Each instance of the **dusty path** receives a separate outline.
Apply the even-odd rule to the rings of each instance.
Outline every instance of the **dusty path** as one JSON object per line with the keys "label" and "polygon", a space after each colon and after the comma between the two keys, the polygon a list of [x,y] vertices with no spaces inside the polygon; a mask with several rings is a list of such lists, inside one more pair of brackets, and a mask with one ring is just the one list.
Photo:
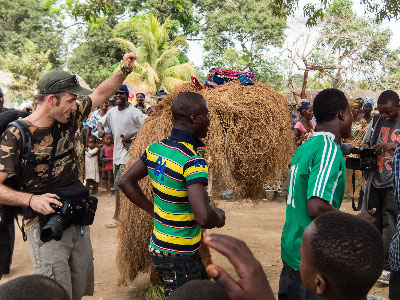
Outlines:
{"label": "dusty path", "polygon": [[[281,203],[264,201],[258,204],[247,202],[236,202],[218,201],[218,206],[226,210],[227,222],[224,228],[212,230],[214,232],[229,234],[246,241],[252,251],[261,262],[270,280],[273,291],[277,294],[279,277],[281,269],[280,250],[280,237],[285,218],[285,204]],[[109,222],[113,214],[113,198],[108,196],[99,196],[99,206],[94,224],[90,227],[94,252],[95,274],[95,295],[91,297],[85,297],[86,300],[93,299],[101,300],[112,299],[144,299],[144,290],[148,282],[148,274],[142,274],[132,283],[127,287],[117,287],[118,272],[115,265],[116,239],[117,229],[108,229],[104,227],[105,223]],[[29,274],[33,271],[27,244],[23,242],[19,232],[17,232],[16,243],[11,274],[2,278],[1,283],[21,275]],[[225,267],[233,275],[234,271],[227,260],[216,252],[212,251],[213,262]],[[388,288],[377,284],[369,293],[388,297]],[[351,205],[348,201],[342,205],[342,211],[351,212]]]}

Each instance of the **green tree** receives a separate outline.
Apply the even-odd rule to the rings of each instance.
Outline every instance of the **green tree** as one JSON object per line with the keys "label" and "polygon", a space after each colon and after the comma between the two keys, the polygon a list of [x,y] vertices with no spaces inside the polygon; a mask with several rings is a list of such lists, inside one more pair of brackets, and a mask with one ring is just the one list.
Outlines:
{"label": "green tree", "polygon": [[284,40],[284,30],[286,27],[286,21],[284,17],[274,17],[269,7],[269,1],[265,0],[249,0],[217,1],[205,0],[198,3],[200,7],[200,11],[204,18],[204,24],[201,28],[204,39],[204,47],[207,52],[204,63],[206,68],[217,67],[230,68],[240,70],[246,70],[254,72],[258,79],[271,78],[271,73],[277,73],[277,69],[270,63],[273,61],[269,54],[271,47],[280,47]]}
{"label": "green tree", "polygon": [[40,51],[44,51],[51,50],[49,60],[55,66],[59,66],[62,62],[62,47],[63,41],[62,26],[58,15],[50,11],[49,7],[43,6],[41,0],[14,0],[12,1],[0,0],[0,55],[4,55],[8,53],[12,53],[19,56],[25,49],[25,42],[28,38],[37,46]]}
{"label": "green tree", "polygon": [[131,30],[132,26],[132,22],[128,21],[119,24],[113,29],[105,24],[101,24],[101,26],[88,29],[81,38],[77,37],[75,41],[79,44],[77,47],[72,50],[72,53],[67,63],[69,71],[79,74],[88,83],[90,87],[94,88],[111,75],[124,55],[124,50],[108,41],[116,36],[122,36],[131,40],[135,40],[135,30]]}
{"label": "green tree", "polygon": [[127,12],[125,11],[130,11],[133,6],[135,1],[123,0],[89,0],[85,1],[75,0],[66,0],[64,5],[67,12],[72,15],[76,20],[81,18],[89,24],[97,23],[98,24],[105,24],[112,28],[117,24],[119,19]]}
{"label": "green tree", "polygon": [[29,40],[24,40],[24,49],[22,49],[20,55],[9,53],[2,59],[2,63],[5,69],[13,74],[14,82],[8,86],[11,92],[11,99],[15,101],[17,100],[17,95],[21,93],[23,94],[24,99],[33,100],[33,92],[36,87],[35,84],[41,75],[51,70],[52,66],[50,59],[51,53],[49,49],[45,52],[39,50],[37,46],[33,44],[33,42]]}
{"label": "green tree", "polygon": [[[319,78],[329,81],[331,86],[335,88],[352,88],[357,81],[372,88],[379,88],[383,86],[382,75],[386,74],[389,60],[392,55],[388,47],[391,35],[390,30],[380,28],[376,22],[367,18],[359,17],[352,11],[352,3],[348,0],[334,0],[323,20],[315,27],[305,29],[296,41],[288,48],[289,58],[289,86],[295,97],[304,98],[306,89],[309,85],[309,76],[313,72],[317,72]],[[295,68],[303,73],[303,80],[300,93],[297,92],[297,87],[293,78]]]}
{"label": "green tree", "polygon": [[146,12],[150,12],[159,18],[160,22],[165,22],[168,18],[170,21],[170,34],[177,34],[179,30],[188,35],[194,35],[198,33],[198,16],[194,13],[196,1],[186,0],[91,0],[87,1],[71,0],[66,0],[67,11],[77,19],[81,18],[90,24],[95,23],[105,23],[110,27],[114,27],[122,17],[132,17],[139,13]]}
{"label": "green tree", "polygon": [[[385,19],[400,19],[400,2],[396,0],[384,0],[380,1],[372,0],[360,0],[366,11],[376,14],[376,20],[381,21]],[[324,16],[329,8],[336,0],[320,0],[319,3],[307,3],[303,9],[304,16],[307,16],[307,25],[316,25]],[[299,8],[299,0],[271,0],[271,8],[275,15],[280,16],[285,16],[292,15]]]}
{"label": "green tree", "polygon": [[168,19],[161,25],[156,17],[150,13],[144,20],[139,20],[138,33],[140,47],[136,47],[134,43],[125,39],[119,38],[110,39],[112,42],[116,42],[126,49],[137,53],[138,59],[136,63],[135,68],[131,74],[127,77],[127,81],[137,84],[143,84],[153,94],[162,87],[170,90],[176,85],[184,81],[190,80],[190,75],[194,74],[194,68],[192,64],[188,63],[182,63],[181,59],[181,51],[177,46],[182,45],[182,38],[177,38],[172,41],[169,40],[168,30],[171,24]]}

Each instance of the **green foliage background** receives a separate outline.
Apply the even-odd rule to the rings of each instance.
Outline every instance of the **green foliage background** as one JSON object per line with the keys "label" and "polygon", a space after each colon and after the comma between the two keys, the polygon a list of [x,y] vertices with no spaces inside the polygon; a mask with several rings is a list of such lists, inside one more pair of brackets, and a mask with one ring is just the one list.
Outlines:
{"label": "green foliage background", "polygon": [[[160,23],[168,22],[168,39],[163,49],[178,48],[174,65],[188,63],[187,53],[188,47],[187,40],[201,40],[204,51],[204,65],[195,69],[200,79],[205,77],[209,68],[216,67],[253,71],[258,80],[269,84],[281,92],[289,90],[287,72],[288,65],[285,52],[285,33],[287,16],[291,15],[299,6],[298,0],[143,0],[0,0],[0,69],[11,71],[18,82],[10,89],[23,91],[25,98],[30,98],[36,78],[50,67],[66,69],[80,75],[93,89],[114,72],[127,48],[120,43],[109,41],[115,38],[120,38],[140,47],[140,22],[150,13],[157,17]],[[304,14],[307,19],[307,24],[322,28],[322,33],[328,37],[319,44],[309,58],[311,62],[321,65],[336,63],[338,55],[358,49],[351,57],[355,72],[363,74],[358,80],[356,75],[350,81],[333,70],[311,72],[307,84],[308,88],[321,88],[346,82],[356,87],[375,89],[385,87],[400,88],[399,50],[391,51],[388,46],[392,37],[391,32],[380,27],[376,20],[399,18],[400,3],[389,0],[382,1],[362,0],[365,10],[375,13],[375,20],[357,17],[352,10],[350,0],[323,0],[304,5]],[[371,33],[376,37],[373,42],[363,44],[363,37]],[[301,87],[302,77],[295,73],[294,82]],[[333,32],[342,35],[342,39],[330,38]],[[23,62],[30,62],[29,68],[18,66]]]}

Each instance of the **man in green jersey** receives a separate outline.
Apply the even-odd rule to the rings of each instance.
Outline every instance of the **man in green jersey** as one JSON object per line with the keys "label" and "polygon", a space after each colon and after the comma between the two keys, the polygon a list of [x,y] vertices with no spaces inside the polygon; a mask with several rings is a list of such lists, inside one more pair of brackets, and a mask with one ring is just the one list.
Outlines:
{"label": "man in green jersey", "polygon": [[337,210],[340,206],[344,195],[346,168],[340,145],[343,138],[348,138],[351,132],[352,118],[349,104],[343,92],[335,89],[327,89],[320,92],[314,100],[313,107],[314,115],[317,121],[317,129],[313,136],[300,147],[296,151],[292,161],[287,199],[286,218],[281,240],[281,255],[283,262],[283,268],[280,277],[278,299],[283,300],[322,299],[310,293],[303,284],[300,274],[300,249],[304,229],[318,216],[327,212]]}
{"label": "man in green jersey", "polygon": [[[206,162],[197,149],[204,146],[200,139],[206,137],[210,120],[208,105],[204,98],[199,94],[191,92],[182,92],[174,98],[171,109],[174,120],[174,126],[170,137],[147,147],[141,158],[134,163],[122,177],[119,186],[131,202],[154,216],[154,228],[150,242],[149,249],[157,273],[164,284],[166,299],[173,290],[190,280],[197,279],[208,279],[205,269],[197,252],[200,245],[201,237],[200,227],[207,228],[222,227],[225,223],[225,213],[220,209],[211,206],[209,200],[206,188],[208,181],[208,170]],[[154,196],[154,204],[147,199],[137,182],[149,174],[152,183]]]}

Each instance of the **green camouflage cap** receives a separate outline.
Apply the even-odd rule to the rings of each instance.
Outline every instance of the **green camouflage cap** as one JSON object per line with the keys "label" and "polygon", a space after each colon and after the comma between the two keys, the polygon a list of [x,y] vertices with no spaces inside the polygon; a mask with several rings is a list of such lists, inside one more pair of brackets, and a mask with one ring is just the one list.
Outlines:
{"label": "green camouflage cap", "polygon": [[78,79],[76,75],[72,75],[65,71],[54,70],[45,74],[41,77],[37,83],[37,88],[40,94],[54,94],[64,92],[68,92],[77,95],[88,95],[93,92],[80,86]]}

